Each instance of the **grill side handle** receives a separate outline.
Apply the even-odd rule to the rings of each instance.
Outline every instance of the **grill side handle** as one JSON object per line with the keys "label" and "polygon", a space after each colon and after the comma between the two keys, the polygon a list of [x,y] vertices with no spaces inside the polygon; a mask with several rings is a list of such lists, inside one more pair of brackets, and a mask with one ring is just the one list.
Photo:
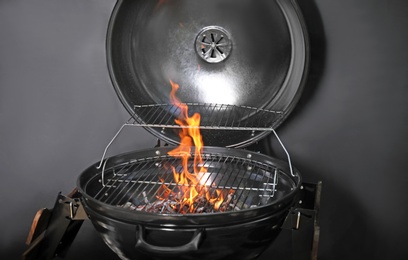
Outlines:
{"label": "grill side handle", "polygon": [[137,241],[135,247],[138,250],[147,253],[159,254],[168,255],[172,255],[195,252],[198,250],[201,243],[204,237],[204,228],[196,229],[190,241],[183,245],[177,246],[158,246],[150,244],[145,240],[145,228],[141,225],[137,225],[137,233],[136,237]]}

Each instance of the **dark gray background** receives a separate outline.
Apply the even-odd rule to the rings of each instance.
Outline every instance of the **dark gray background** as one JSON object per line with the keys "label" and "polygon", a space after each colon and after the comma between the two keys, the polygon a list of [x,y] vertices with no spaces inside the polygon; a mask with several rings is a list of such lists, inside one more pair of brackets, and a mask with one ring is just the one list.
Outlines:
{"label": "dark gray background", "polygon": [[[408,0],[299,0],[308,26],[311,42],[311,69],[305,92],[294,112],[278,130],[305,180],[311,182],[322,180],[324,184],[322,197],[320,259],[405,259],[408,252],[408,229],[406,223],[408,216],[407,168],[408,142]],[[105,59],[105,32],[115,0],[1,0],[0,5],[0,162],[1,168],[0,201],[0,259],[17,259],[26,247],[24,243],[35,212],[41,207],[52,207],[58,191],[68,194],[75,186],[77,177],[81,171],[99,159],[106,144],[128,116],[117,97],[110,82]],[[86,220],[66,259],[118,259],[97,235],[90,223]],[[152,147],[156,140],[143,129],[132,128],[126,130],[109,152],[110,155],[132,150]],[[290,248],[290,234],[284,232],[261,259],[288,259],[287,248]],[[268,138],[268,142],[275,146],[273,138]]]}

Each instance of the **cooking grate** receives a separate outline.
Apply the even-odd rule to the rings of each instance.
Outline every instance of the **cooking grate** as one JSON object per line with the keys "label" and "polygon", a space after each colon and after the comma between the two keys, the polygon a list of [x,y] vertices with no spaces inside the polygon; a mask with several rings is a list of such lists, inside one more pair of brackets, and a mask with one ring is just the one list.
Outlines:
{"label": "cooking grate", "polygon": [[[207,103],[203,104],[197,103],[184,103],[188,106],[190,115],[196,112],[201,114],[200,129],[237,130],[244,130],[263,131],[268,130],[272,127],[267,123],[275,122],[278,117],[282,116],[282,111],[275,111],[245,106],[241,106],[224,104],[211,104]],[[181,117],[181,110],[178,106],[171,104],[156,104],[152,105],[134,105],[134,114],[128,123],[148,127],[179,128],[186,127],[175,124],[175,119]]]}
{"label": "cooking grate", "polygon": [[[93,198],[108,204],[141,211],[147,211],[146,206],[150,203],[156,203],[163,185],[167,186],[171,191],[177,193],[181,186],[187,186],[175,182],[171,166],[175,167],[176,171],[181,171],[181,159],[159,154],[158,156],[134,160],[102,169],[99,181],[103,185],[98,189],[94,189]],[[275,166],[255,161],[248,158],[244,158],[228,155],[212,154],[204,153],[203,158],[203,165],[197,165],[207,167],[207,172],[200,177],[200,187],[204,186],[212,192],[212,196],[217,196],[216,189],[226,194],[231,194],[228,211],[241,210],[271,203],[274,198],[282,171]],[[193,173],[194,162],[192,154],[188,167]],[[213,205],[197,205],[196,210],[201,207],[213,207]],[[160,205],[164,207],[159,213],[163,211],[166,205],[164,200]],[[213,208],[209,212],[217,212]],[[173,212],[178,214],[181,212]]]}
{"label": "cooking grate", "polygon": [[[182,112],[178,106],[171,104],[135,105],[133,114],[128,121],[122,125],[105,148],[99,166],[96,168],[101,168],[103,162],[106,154],[109,148],[125,127],[130,126],[158,128],[162,128],[162,132],[167,128],[192,128],[199,127],[200,129],[219,130],[227,130],[252,131],[252,136],[257,131],[272,131],[287,155],[290,168],[291,168],[291,163],[289,154],[273,128],[270,124],[277,121],[284,115],[282,111],[269,110],[258,108],[225,104],[199,103],[182,103],[188,106],[190,114],[199,113],[201,117],[200,126],[181,126],[175,123],[175,119],[179,118]],[[294,172],[290,169],[292,176]]]}

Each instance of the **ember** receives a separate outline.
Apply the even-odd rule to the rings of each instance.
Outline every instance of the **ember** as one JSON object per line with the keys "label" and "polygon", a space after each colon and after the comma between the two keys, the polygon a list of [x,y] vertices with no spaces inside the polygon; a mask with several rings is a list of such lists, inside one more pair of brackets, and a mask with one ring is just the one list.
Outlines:
{"label": "ember", "polygon": [[[128,202],[120,206],[124,208],[137,211],[142,211],[151,213],[172,214],[184,214],[189,213],[190,206],[180,203],[180,198],[175,198],[171,199],[169,198],[165,200],[157,200],[151,203],[141,204],[138,206],[130,202]],[[216,211],[206,199],[205,196],[200,196],[196,198],[194,203],[195,213],[207,213],[222,212],[234,210],[240,210],[233,201],[233,194],[231,193],[227,195],[227,199],[221,203],[220,207]]]}

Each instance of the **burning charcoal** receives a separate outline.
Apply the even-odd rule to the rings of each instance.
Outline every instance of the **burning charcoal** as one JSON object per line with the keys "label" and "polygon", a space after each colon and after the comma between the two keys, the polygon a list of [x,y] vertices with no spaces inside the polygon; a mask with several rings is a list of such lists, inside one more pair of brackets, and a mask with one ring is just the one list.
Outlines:
{"label": "burning charcoal", "polygon": [[205,209],[204,207],[198,207],[196,211],[196,213],[203,213]]}
{"label": "burning charcoal", "polygon": [[125,204],[121,205],[118,206],[121,207],[125,209],[135,210],[137,208],[136,205],[131,202],[126,202]]}
{"label": "burning charcoal", "polygon": [[149,203],[148,205],[150,206],[149,209],[146,209],[147,212],[155,213],[159,213],[161,212],[164,205],[163,206],[164,202],[165,201],[159,200],[161,201],[157,201],[153,203]]}
{"label": "burning charcoal", "polygon": [[166,212],[171,213],[176,213],[171,207],[168,203],[166,206]]}
{"label": "burning charcoal", "polygon": [[229,193],[227,196],[227,199],[225,203],[228,205],[228,203],[229,205],[233,197],[233,194]]}
{"label": "burning charcoal", "polygon": [[201,214],[206,213],[210,213],[223,212],[235,210],[242,210],[236,206],[236,202],[234,202],[234,193],[230,191],[224,193],[225,198],[221,205],[216,209],[213,201],[207,200],[207,194],[200,194],[194,198],[194,202],[191,204],[188,203],[181,192],[177,192],[167,193],[167,197],[164,199],[160,196],[158,196],[156,201],[152,202],[148,202],[146,193],[142,193],[144,200],[144,204],[137,207],[136,206],[136,210],[143,211],[151,213],[174,214],[180,214],[197,213]]}
{"label": "burning charcoal", "polygon": [[144,210],[146,205],[139,205],[136,209],[136,211],[143,211]]}
{"label": "burning charcoal", "polygon": [[144,201],[146,204],[149,203],[145,190],[144,192],[143,190],[142,194],[144,198]]}

